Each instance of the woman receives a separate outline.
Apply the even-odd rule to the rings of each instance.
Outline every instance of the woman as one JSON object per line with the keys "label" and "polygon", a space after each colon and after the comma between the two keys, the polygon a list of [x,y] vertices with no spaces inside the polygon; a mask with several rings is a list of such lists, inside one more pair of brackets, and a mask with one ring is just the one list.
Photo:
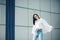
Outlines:
{"label": "woman", "polygon": [[33,17],[33,28],[32,28],[33,40],[37,40],[39,36],[39,40],[43,40],[43,33],[51,32],[50,31],[54,28],[52,26],[48,25],[48,24],[44,19],[39,17],[37,14],[34,14]]}

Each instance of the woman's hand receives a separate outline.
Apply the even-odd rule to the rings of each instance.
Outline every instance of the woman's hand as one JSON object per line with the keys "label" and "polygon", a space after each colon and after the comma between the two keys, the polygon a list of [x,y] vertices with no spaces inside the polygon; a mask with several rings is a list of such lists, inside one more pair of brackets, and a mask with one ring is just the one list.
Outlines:
{"label": "woman's hand", "polygon": [[32,30],[32,35],[34,35],[34,32]]}
{"label": "woman's hand", "polygon": [[52,30],[55,29],[52,25]]}
{"label": "woman's hand", "polygon": [[55,28],[52,26],[49,27],[53,30]]}
{"label": "woman's hand", "polygon": [[40,28],[38,27],[34,28],[37,30]]}
{"label": "woman's hand", "polygon": [[40,28],[36,27],[34,28],[37,30]]}
{"label": "woman's hand", "polygon": [[41,28],[37,27],[35,29],[37,30]]}

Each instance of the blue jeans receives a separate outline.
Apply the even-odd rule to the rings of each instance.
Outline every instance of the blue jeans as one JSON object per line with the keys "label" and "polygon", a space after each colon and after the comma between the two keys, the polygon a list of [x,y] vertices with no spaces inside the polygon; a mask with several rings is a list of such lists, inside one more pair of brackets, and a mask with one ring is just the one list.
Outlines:
{"label": "blue jeans", "polygon": [[33,35],[33,40],[38,40],[39,37],[39,40],[43,40],[43,35],[42,30],[36,30],[34,36]]}

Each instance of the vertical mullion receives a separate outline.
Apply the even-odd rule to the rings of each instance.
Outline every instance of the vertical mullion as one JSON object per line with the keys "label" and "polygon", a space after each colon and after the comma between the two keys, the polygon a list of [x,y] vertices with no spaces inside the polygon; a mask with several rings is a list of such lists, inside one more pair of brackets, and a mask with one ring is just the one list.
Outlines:
{"label": "vertical mullion", "polygon": [[6,0],[6,39],[4,40],[15,40],[15,0]]}

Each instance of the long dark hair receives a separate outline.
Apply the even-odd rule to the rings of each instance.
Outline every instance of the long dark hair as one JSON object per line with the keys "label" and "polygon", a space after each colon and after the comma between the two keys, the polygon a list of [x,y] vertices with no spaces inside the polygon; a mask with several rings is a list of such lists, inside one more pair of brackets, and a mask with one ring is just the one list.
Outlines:
{"label": "long dark hair", "polygon": [[39,20],[41,18],[37,15],[39,14],[33,14],[33,25],[35,25],[35,21],[36,19],[34,17],[35,15],[38,16]]}

